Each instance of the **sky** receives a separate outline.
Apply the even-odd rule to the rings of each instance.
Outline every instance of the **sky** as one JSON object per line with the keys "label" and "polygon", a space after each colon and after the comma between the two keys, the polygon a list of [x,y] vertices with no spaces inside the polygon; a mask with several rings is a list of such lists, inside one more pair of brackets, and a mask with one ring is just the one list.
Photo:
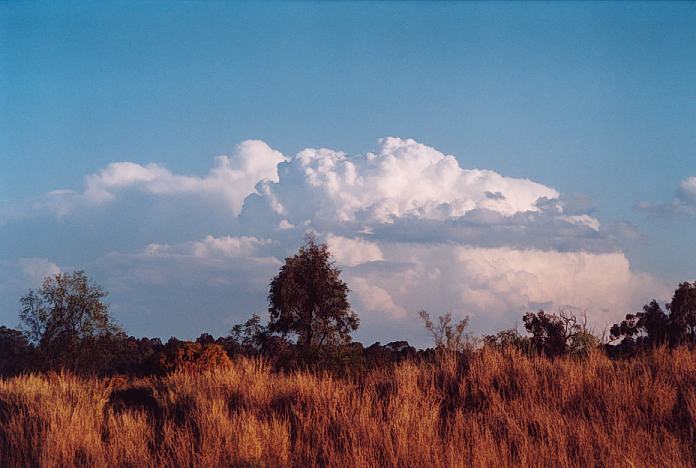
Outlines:
{"label": "sky", "polygon": [[192,338],[206,331],[220,336],[255,312],[265,316],[268,282],[310,229],[329,245],[351,291],[350,301],[363,322],[355,338],[367,342],[403,339],[427,345],[417,310],[471,317],[472,333],[486,333],[520,325],[525,310],[566,308],[587,315],[598,332],[652,298],[668,302],[677,283],[696,278],[696,4],[672,2],[642,3],[270,2],[3,2],[0,6],[0,325],[17,326],[18,298],[47,275],[82,268],[108,291],[112,315],[133,335]]}

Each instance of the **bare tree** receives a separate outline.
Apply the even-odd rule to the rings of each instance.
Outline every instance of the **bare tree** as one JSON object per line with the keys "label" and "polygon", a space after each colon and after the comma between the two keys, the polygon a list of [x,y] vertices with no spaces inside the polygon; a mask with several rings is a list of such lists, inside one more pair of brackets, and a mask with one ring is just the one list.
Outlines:
{"label": "bare tree", "polygon": [[437,324],[433,322],[428,312],[424,310],[420,310],[418,315],[424,323],[426,329],[432,336],[437,349],[460,352],[470,350],[475,346],[472,337],[466,332],[469,322],[468,316],[457,322],[453,322],[451,311],[443,315],[439,315]]}

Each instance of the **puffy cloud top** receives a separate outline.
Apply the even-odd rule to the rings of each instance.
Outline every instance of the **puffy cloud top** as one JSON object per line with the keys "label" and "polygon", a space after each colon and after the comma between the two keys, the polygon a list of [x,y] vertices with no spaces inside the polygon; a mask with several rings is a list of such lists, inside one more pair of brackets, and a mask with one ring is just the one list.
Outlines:
{"label": "puffy cloud top", "polygon": [[[330,149],[304,149],[289,159],[260,140],[242,142],[231,156],[220,156],[205,176],[175,174],[161,165],[118,162],[86,177],[82,192],[56,191],[49,196],[49,205],[62,215],[81,208],[79,219],[89,221],[92,208],[119,203],[120,195],[129,191],[148,197],[178,197],[173,202],[132,204],[139,213],[128,212],[134,223],[141,219],[171,220],[157,210],[194,214],[196,230],[165,239],[142,232],[135,247],[98,256],[93,265],[125,315],[123,320],[141,324],[146,309],[151,333],[192,337],[203,331],[224,332],[228,326],[264,309],[269,279],[277,272],[283,258],[296,252],[306,230],[314,230],[322,241],[326,241],[351,291],[351,300],[364,325],[358,339],[422,339],[422,330],[414,314],[422,307],[436,314],[452,311],[458,316],[471,315],[474,331],[492,331],[514,325],[525,311],[543,307],[551,311],[560,306],[586,313],[597,329],[637,309],[651,297],[664,298],[668,291],[659,280],[632,270],[629,262],[613,241],[610,227],[605,229],[592,214],[591,202],[586,197],[564,195],[543,184],[482,169],[464,169],[454,157],[410,139],[383,138],[374,152],[353,156]],[[684,180],[670,209],[696,207],[696,176]],[[37,277],[58,268],[47,260],[34,259],[5,265],[6,271],[20,266],[26,275]],[[117,224],[120,213],[116,208],[109,213]],[[207,304],[198,308],[198,298]]]}
{"label": "puffy cloud top", "polygon": [[306,149],[298,153],[293,159],[279,166],[279,181],[263,181],[260,191],[264,203],[254,203],[253,210],[257,212],[262,204],[278,217],[296,225],[307,220],[375,222],[388,224],[398,218],[409,217],[440,220],[462,216],[473,210],[486,209],[507,216],[522,212],[538,212],[537,202],[541,199],[555,199],[560,195],[556,190],[530,180],[505,177],[493,171],[461,168],[454,156],[444,154],[413,139],[389,138],[379,139],[379,149],[374,153],[350,157],[344,153],[327,149]]}
{"label": "puffy cloud top", "polygon": [[239,213],[245,198],[252,193],[257,182],[266,179],[277,181],[277,165],[285,160],[284,156],[279,152],[270,148],[266,143],[258,140],[247,140],[238,145],[232,156],[218,156],[213,167],[207,175],[203,177],[173,174],[163,166],[156,164],[141,165],[131,162],[118,162],[109,164],[106,168],[85,178],[85,190],[80,194],[66,189],[50,192],[50,204],[60,215],[65,214],[77,206],[98,205],[114,200],[119,192],[136,190],[158,196],[183,195],[194,195],[203,197],[213,201],[221,202],[235,214]]}

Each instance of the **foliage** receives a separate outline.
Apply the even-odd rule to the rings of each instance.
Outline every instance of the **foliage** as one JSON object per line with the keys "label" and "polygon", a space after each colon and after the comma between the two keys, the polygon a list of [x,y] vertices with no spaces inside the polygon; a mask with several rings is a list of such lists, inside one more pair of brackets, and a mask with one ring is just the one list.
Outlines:
{"label": "foliage", "polygon": [[0,326],[0,376],[12,376],[30,370],[32,365],[33,349],[26,337],[21,331],[8,328],[4,326]]}
{"label": "foliage", "polygon": [[626,319],[618,324],[614,324],[610,330],[612,338],[616,339],[623,336],[627,347],[629,343],[634,346],[636,338],[641,346],[658,346],[667,343],[670,335],[670,322],[669,317],[663,310],[657,301],[654,300],[647,304],[643,308],[643,312],[639,312],[635,314],[627,314]]}
{"label": "foliage", "polygon": [[667,306],[668,313],[664,311],[657,301],[653,300],[643,307],[643,311],[635,314],[627,314],[625,320],[612,326],[610,330],[612,339],[622,338],[620,347],[623,352],[631,353],[638,349],[654,347],[666,344],[673,347],[685,344],[696,344],[696,282],[692,283],[685,282],[680,284],[674,293],[672,300]]}
{"label": "foliage", "polygon": [[223,347],[214,343],[204,345],[199,342],[193,342],[181,341],[171,338],[165,346],[165,352],[159,354],[159,368],[157,373],[163,374],[176,371],[189,372],[201,372],[229,367],[231,362]]}
{"label": "foliage", "polygon": [[472,351],[475,345],[473,338],[466,332],[470,318],[467,317],[455,323],[453,321],[451,312],[439,316],[437,324],[432,321],[428,312],[424,310],[420,310],[418,315],[424,323],[426,329],[432,336],[436,349],[447,351],[457,352]]}
{"label": "foliage", "polygon": [[523,317],[526,330],[531,334],[531,347],[539,353],[551,357],[560,356],[569,353],[577,355],[586,354],[593,348],[599,346],[599,341],[587,327],[587,317],[580,323],[575,315],[561,308],[558,314],[549,314],[540,309],[537,313],[528,312]]}
{"label": "foliage", "polygon": [[517,329],[506,329],[508,330],[503,330],[494,335],[488,335],[483,338],[484,347],[485,346],[502,350],[508,348],[514,348],[528,355],[532,350],[531,342],[530,338],[521,335]]}
{"label": "foliage", "polygon": [[[203,332],[194,343],[171,339],[164,345],[158,338],[138,338],[126,335],[112,321],[105,303],[106,292],[87,278],[82,271],[48,277],[39,291],[30,291],[22,298],[20,315],[23,331],[0,327],[0,375],[13,375],[34,371],[68,370],[85,374],[142,376],[170,373],[180,369],[195,371],[226,365],[229,358],[240,356],[261,357],[276,370],[291,371],[301,369],[324,370],[338,376],[357,376],[375,369],[388,368],[404,361],[434,362],[450,353],[458,367],[463,351],[469,357],[476,352],[478,341],[467,333],[468,318],[455,322],[450,313],[440,316],[435,323],[425,310],[419,314],[435,343],[435,349],[417,350],[404,341],[366,346],[349,340],[348,330],[357,327],[357,320],[346,299],[347,287],[339,278],[340,271],[334,267],[327,248],[310,237],[297,255],[289,259],[272,284],[269,302],[274,296],[278,306],[267,325],[255,313],[246,322],[233,326],[228,336],[216,338]],[[628,315],[625,320],[611,328],[612,338],[623,338],[619,347],[608,345],[603,347],[610,357],[630,356],[636,350],[668,345],[694,344],[696,283],[680,283],[665,312],[655,300],[644,307],[643,312]],[[513,349],[524,354],[537,353],[552,357],[568,354],[586,357],[599,348],[600,340],[586,327],[586,322],[561,309],[557,315],[541,311],[525,314],[523,318],[529,337],[520,335],[517,330],[507,330],[482,338],[484,348],[499,350]],[[295,342],[287,335],[295,333],[300,338]],[[333,293],[325,295],[324,287]]]}
{"label": "foliage", "polygon": [[103,289],[88,278],[84,272],[79,270],[72,273],[60,273],[47,277],[38,291],[32,289],[20,299],[21,308],[19,314],[22,328],[29,340],[37,345],[44,359],[55,367],[76,369],[81,366],[83,360],[91,360],[103,340],[122,331],[113,321],[104,300],[107,294]]}
{"label": "foliage", "polygon": [[247,355],[256,354],[260,352],[269,334],[268,327],[261,324],[261,319],[258,314],[254,314],[243,324],[234,325],[230,331],[230,337],[237,345],[239,351]]}
{"label": "foliage", "polygon": [[302,353],[308,356],[316,354],[323,345],[338,345],[350,341],[350,333],[358,328],[359,320],[356,314],[351,310],[347,295],[349,291],[348,286],[340,278],[341,271],[333,263],[327,245],[317,243],[315,237],[310,234],[297,254],[286,259],[278,275],[272,279],[268,296],[270,320],[268,328],[271,332],[284,334],[295,334],[299,337],[297,343]]}
{"label": "foliage", "polygon": [[669,318],[672,325],[672,344],[677,345],[687,343],[696,344],[696,281],[692,283],[684,282],[679,285],[675,292],[671,301],[667,306],[670,312]]}

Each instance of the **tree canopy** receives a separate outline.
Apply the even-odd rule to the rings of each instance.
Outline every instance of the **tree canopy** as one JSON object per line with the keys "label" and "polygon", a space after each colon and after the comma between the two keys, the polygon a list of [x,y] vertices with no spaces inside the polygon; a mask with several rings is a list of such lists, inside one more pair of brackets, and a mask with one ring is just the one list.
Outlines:
{"label": "tree canopy", "polygon": [[652,347],[667,344],[671,346],[678,346],[684,344],[696,344],[696,283],[683,282],[679,284],[670,303],[666,304],[667,313],[655,299],[644,306],[642,312],[626,315],[625,320],[612,326],[610,330],[611,336],[615,339],[622,338],[621,344],[624,349],[629,351],[637,347]]}
{"label": "tree canopy", "polygon": [[22,329],[29,340],[37,345],[47,357],[60,361],[60,367],[68,366],[82,355],[87,353],[87,347],[97,341],[122,332],[121,328],[112,321],[105,299],[107,294],[102,287],[93,282],[83,271],[78,270],[71,273],[58,273],[45,279],[40,289],[30,291],[20,299],[21,308],[19,314]]}
{"label": "tree canopy", "polygon": [[278,274],[272,279],[268,296],[270,320],[268,330],[285,334],[292,333],[298,335],[298,345],[304,352],[311,353],[317,351],[327,344],[338,344],[350,341],[350,333],[359,327],[359,318],[351,309],[348,299],[349,288],[340,277],[341,270],[334,265],[328,247],[325,243],[317,243],[315,236],[310,234],[296,255],[286,259]]}

